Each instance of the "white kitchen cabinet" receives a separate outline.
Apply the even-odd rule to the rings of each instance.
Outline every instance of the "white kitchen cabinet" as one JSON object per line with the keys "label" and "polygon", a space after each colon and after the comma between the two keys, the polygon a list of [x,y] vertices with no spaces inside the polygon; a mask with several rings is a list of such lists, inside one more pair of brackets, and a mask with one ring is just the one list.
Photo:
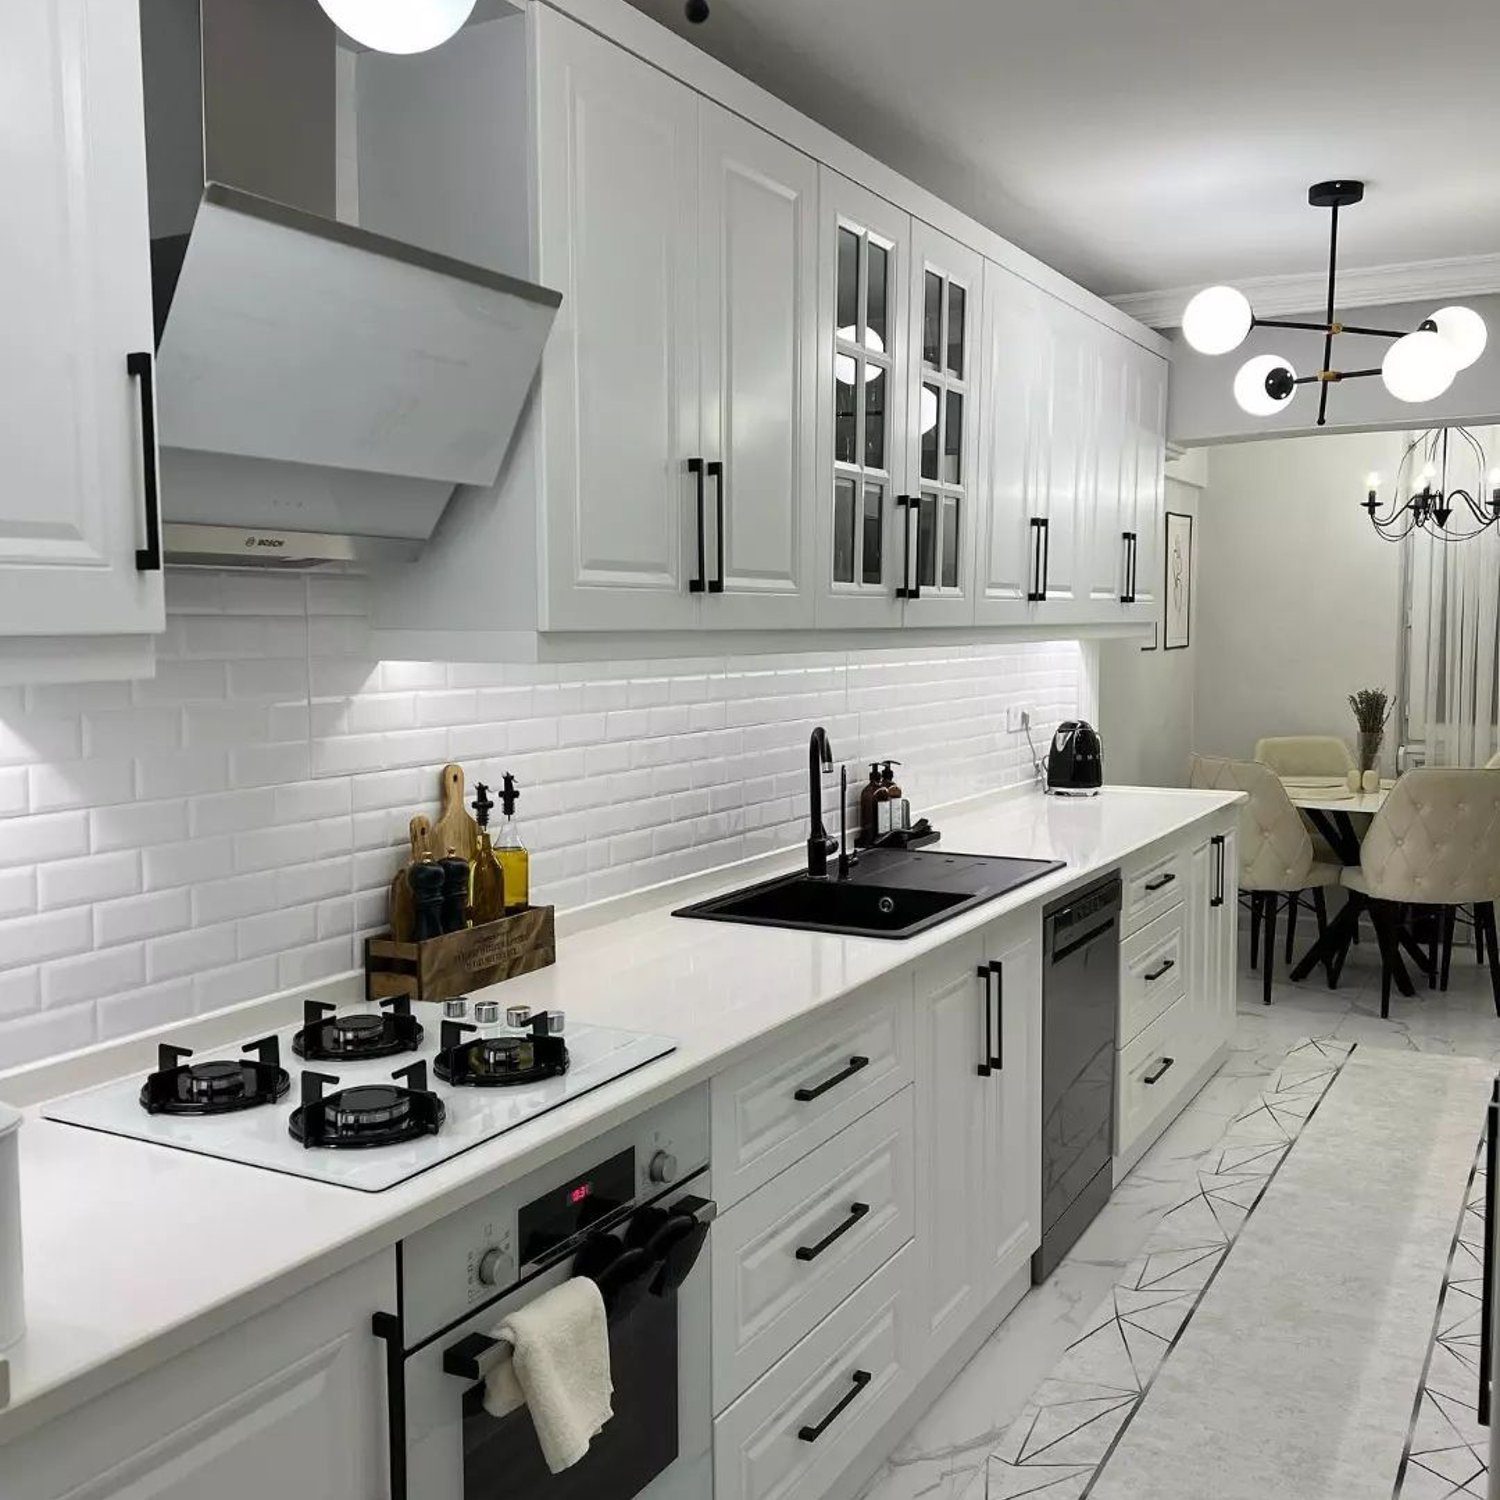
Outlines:
{"label": "white kitchen cabinet", "polygon": [[702,621],[706,628],[796,628],[813,624],[817,461],[817,309],[818,173],[814,162],[753,125],[704,99],[700,105],[701,446],[712,470],[707,477],[713,508],[703,528],[711,539]]}
{"label": "white kitchen cabinet", "polygon": [[7,1500],[96,1500],[260,1500],[278,1487],[301,1500],[375,1500],[387,1494],[383,1347],[369,1330],[372,1311],[395,1304],[395,1253],[388,1251],[346,1270],[6,1446],[0,1461],[0,1491]]}
{"label": "white kitchen cabinet", "polygon": [[923,1298],[924,1368],[942,1355],[1040,1244],[1041,997],[1039,928],[1035,911],[1018,915],[931,954],[916,965],[915,1047],[919,1281]]}
{"label": "white kitchen cabinet", "polygon": [[979,429],[982,391],[981,344],[983,257],[915,218],[911,225],[908,356],[906,378],[906,468],[904,516],[899,517],[905,625],[955,625],[973,622],[975,506],[979,490]]}
{"label": "white kitchen cabinet", "polygon": [[0,276],[7,288],[6,355],[0,388],[5,414],[0,433],[0,637],[143,635],[164,626],[160,552],[154,494],[156,460],[152,405],[153,333],[137,7],[110,0],[13,0],[0,11],[0,56],[5,57],[5,191],[0,201]]}
{"label": "white kitchen cabinet", "polygon": [[816,616],[820,626],[898,626],[902,621],[903,509],[895,501],[907,473],[908,414],[903,384],[908,360],[911,221],[907,213],[824,167],[820,172],[819,366],[820,422],[817,515],[819,589]]}
{"label": "white kitchen cabinet", "polygon": [[697,501],[704,475],[689,473],[688,459],[703,459],[700,390],[699,100],[691,90],[575,23],[539,6],[532,11],[536,28],[537,218],[540,281],[563,292],[562,304],[544,356],[542,384],[546,624],[563,629],[686,629],[697,623],[700,610]]}

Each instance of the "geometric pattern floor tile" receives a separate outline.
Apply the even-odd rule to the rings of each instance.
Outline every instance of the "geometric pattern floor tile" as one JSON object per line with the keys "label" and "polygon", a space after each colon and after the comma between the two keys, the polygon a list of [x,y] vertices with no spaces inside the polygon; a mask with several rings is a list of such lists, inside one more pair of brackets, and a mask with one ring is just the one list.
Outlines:
{"label": "geometric pattern floor tile", "polygon": [[1488,1492],[1488,1430],[1478,1423],[1475,1408],[1480,1366],[1482,1276],[1487,1188],[1485,1139],[1482,1132],[1455,1235],[1434,1324],[1434,1337],[1415,1403],[1406,1447],[1392,1500],[1484,1500]]}
{"label": "geometric pattern floor tile", "polygon": [[[1152,1380],[1301,1131],[1355,1047],[1328,1038],[1294,1045],[1259,1095],[1228,1126],[1218,1146],[1204,1156],[1194,1176],[1163,1215],[1146,1246],[1070,1346],[989,1457],[986,1500],[1082,1500],[1149,1389]],[[1434,1413],[1433,1440],[1421,1459],[1438,1478],[1465,1467],[1467,1452],[1452,1458],[1440,1446]],[[1469,1493],[1457,1485],[1468,1477],[1455,1472],[1442,1493],[1460,1497]],[[1451,1334],[1460,1352],[1469,1331],[1467,1323]],[[1478,1233],[1482,1241],[1483,1189],[1480,1183]],[[1403,1500],[1427,1500],[1413,1487]]]}

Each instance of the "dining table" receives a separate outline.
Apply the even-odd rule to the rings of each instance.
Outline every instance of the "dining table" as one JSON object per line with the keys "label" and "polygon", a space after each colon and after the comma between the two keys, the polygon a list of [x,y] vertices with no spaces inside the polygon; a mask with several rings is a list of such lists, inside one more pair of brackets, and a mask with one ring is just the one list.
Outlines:
{"label": "dining table", "polygon": [[1394,783],[1394,779],[1383,779],[1378,790],[1353,792],[1342,777],[1282,776],[1281,781],[1293,805],[1304,813],[1344,865],[1360,864],[1361,839],[1368,819],[1380,809]]}

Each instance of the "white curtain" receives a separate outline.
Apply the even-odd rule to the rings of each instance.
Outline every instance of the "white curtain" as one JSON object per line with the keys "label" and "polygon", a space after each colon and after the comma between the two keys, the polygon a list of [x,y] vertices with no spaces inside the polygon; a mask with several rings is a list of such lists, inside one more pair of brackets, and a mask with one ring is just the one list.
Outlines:
{"label": "white curtain", "polygon": [[[1500,528],[1493,528],[1469,541],[1444,543],[1418,532],[1406,541],[1410,574],[1407,696],[1409,738],[1420,744],[1427,765],[1480,766],[1500,747],[1497,710],[1500,705]],[[1500,463],[1500,428],[1476,431],[1490,463]],[[1475,498],[1487,501],[1488,475],[1484,475],[1485,490]]]}

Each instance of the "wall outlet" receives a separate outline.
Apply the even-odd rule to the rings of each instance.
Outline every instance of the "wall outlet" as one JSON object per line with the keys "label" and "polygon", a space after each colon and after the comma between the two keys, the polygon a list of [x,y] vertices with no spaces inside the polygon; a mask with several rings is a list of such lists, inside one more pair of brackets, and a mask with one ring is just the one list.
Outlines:
{"label": "wall outlet", "polygon": [[1027,708],[1011,706],[1007,708],[1007,731],[1011,733],[1019,733],[1030,727],[1030,714]]}

